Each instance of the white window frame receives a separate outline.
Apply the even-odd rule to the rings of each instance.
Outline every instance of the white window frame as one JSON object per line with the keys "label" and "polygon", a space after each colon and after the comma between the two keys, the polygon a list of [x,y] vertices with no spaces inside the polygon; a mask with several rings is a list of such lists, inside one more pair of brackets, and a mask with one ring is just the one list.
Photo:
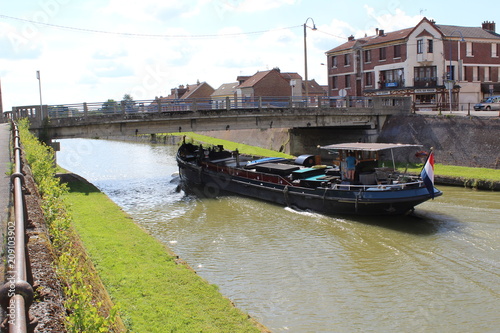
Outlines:
{"label": "white window frame", "polygon": [[471,42],[466,42],[466,56],[469,57],[473,57],[473,43]]}

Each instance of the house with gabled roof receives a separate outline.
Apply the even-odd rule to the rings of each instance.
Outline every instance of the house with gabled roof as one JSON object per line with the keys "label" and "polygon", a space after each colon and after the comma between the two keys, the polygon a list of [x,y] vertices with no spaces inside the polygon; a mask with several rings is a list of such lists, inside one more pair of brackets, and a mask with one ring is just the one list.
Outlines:
{"label": "house with gabled roof", "polygon": [[209,84],[205,82],[201,82],[200,84],[199,80],[196,84],[189,85],[188,83],[187,88],[187,89],[185,93],[179,98],[183,99],[210,99],[211,95],[215,90]]}
{"label": "house with gabled roof", "polygon": [[193,100],[199,100],[199,103],[210,104],[211,94],[215,91],[207,82],[198,82],[195,84],[189,85],[178,85],[180,87],[172,88],[169,96],[165,97],[156,97],[154,101],[147,107],[151,110],[156,110],[160,107],[162,112],[188,110],[192,107]]}
{"label": "house with gabled roof", "polygon": [[487,95],[500,90],[500,45],[500,35],[495,33],[495,22],[483,22],[482,27],[466,27],[437,24],[424,17],[416,26],[391,32],[377,29],[375,35],[357,39],[350,35],[347,42],[326,52],[328,68],[328,95],[341,97],[352,96],[410,96],[417,109],[431,109],[444,108],[451,104],[456,109],[461,108],[468,103],[475,103]]}
{"label": "house with gabled roof", "polygon": [[279,68],[273,68],[275,69],[264,71],[260,71],[247,78],[236,88],[236,95],[239,100],[244,98],[248,99],[252,99],[260,97],[267,97],[271,96],[276,97],[291,96],[291,90],[290,83],[281,74]]}
{"label": "house with gabled roof", "polygon": [[231,83],[225,83],[220,86],[211,94],[211,96],[213,103],[213,108],[219,109],[220,108],[226,108],[227,101],[228,97],[231,102],[234,98],[236,93],[236,89],[240,83],[238,82],[233,82]]}

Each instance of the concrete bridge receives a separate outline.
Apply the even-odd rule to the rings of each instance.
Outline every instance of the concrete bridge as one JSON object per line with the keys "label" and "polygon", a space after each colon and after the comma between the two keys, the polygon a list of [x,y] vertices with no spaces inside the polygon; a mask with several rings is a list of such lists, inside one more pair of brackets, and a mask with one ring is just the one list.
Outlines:
{"label": "concrete bridge", "polygon": [[123,102],[119,104],[94,103],[70,104],[63,105],[23,106],[14,107],[12,111],[7,113],[7,117],[13,118],[28,117],[31,123],[31,129],[50,138],[97,138],[101,137],[145,134],[249,129],[337,127],[379,130],[389,115],[410,113],[411,105],[409,98],[386,98],[333,100],[326,97],[317,100],[313,103],[295,102],[288,96],[288,100],[274,97],[269,99],[243,100],[238,101],[227,99],[221,103],[207,100],[176,100],[168,101],[162,100]]}

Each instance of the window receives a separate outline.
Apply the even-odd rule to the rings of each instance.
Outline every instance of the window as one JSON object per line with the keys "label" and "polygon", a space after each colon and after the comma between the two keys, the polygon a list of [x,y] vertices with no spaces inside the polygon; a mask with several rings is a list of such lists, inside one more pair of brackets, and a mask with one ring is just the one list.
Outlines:
{"label": "window", "polygon": [[382,61],[386,60],[386,49],[387,48],[383,47],[379,49],[379,60]]}
{"label": "window", "polygon": [[436,95],[434,94],[417,94],[415,100],[416,104],[435,104],[436,99]]}
{"label": "window", "polygon": [[338,76],[333,76],[331,79],[331,87],[332,91],[333,89],[337,89],[338,88],[337,77]]}
{"label": "window", "polygon": [[394,45],[394,58],[401,58],[401,45]]}
{"label": "window", "polygon": [[414,70],[414,85],[417,87],[421,87],[436,86],[437,84],[437,67],[435,66],[424,66],[420,67],[415,67]]}
{"label": "window", "polygon": [[366,63],[370,63],[371,61],[371,50],[365,50],[364,53],[364,62]]}
{"label": "window", "polygon": [[423,52],[423,50],[424,40],[422,39],[418,40],[417,41],[417,54],[422,54]]}
{"label": "window", "polygon": [[447,65],[447,78],[450,80],[455,80],[454,69],[455,66],[451,66],[451,70],[449,65]]}
{"label": "window", "polygon": [[404,84],[404,72],[402,68],[401,69],[397,69],[382,71],[380,73],[381,82],[382,88],[391,88],[402,87]]}
{"label": "window", "polygon": [[433,53],[433,40],[428,40],[427,51],[429,53]]}
{"label": "window", "polygon": [[332,56],[331,60],[332,64],[332,67],[335,68],[337,67],[337,58],[336,56]]}
{"label": "window", "polygon": [[350,64],[350,54],[345,54],[344,57],[344,64],[345,66],[349,66]]}
{"label": "window", "polygon": [[473,43],[471,42],[466,42],[466,56],[469,57],[473,57]]}
{"label": "window", "polygon": [[345,75],[345,88],[350,88],[351,86],[350,79],[350,75]]}
{"label": "window", "polygon": [[494,57],[498,57],[498,44],[494,43],[492,43],[491,46],[491,56]]}
{"label": "window", "polygon": [[365,75],[365,86],[372,86],[373,84],[372,77],[372,73],[370,72],[366,72]]}

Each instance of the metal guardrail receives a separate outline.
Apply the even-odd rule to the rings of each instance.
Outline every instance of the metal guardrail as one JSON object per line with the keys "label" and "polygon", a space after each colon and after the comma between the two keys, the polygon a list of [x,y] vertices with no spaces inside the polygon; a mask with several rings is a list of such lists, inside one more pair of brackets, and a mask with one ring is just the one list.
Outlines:
{"label": "metal guardrail", "polygon": [[[180,112],[209,110],[262,109],[285,108],[295,109],[302,108],[366,108],[371,109],[375,106],[373,98],[359,97],[348,97],[344,98],[324,96],[318,96],[306,98],[294,96],[274,96],[272,97],[248,97],[232,98],[228,97],[217,99],[210,98],[178,99],[157,98],[153,100],[121,101],[114,101],[110,100],[105,102],[50,105],[43,105],[43,110],[39,105],[17,106],[4,113],[7,118],[16,119],[24,117],[33,118],[38,117],[42,119],[48,116],[52,118],[83,117],[98,115],[145,113]],[[400,103],[395,103],[391,101],[383,104],[389,106],[396,106]]]}
{"label": "metal guardrail", "polygon": [[413,111],[427,111],[450,112],[458,112],[465,113],[468,115],[477,115],[477,111],[482,111],[491,113],[491,116],[497,116],[500,112],[500,104],[494,105],[489,105],[489,109],[487,106],[482,107],[478,107],[479,103],[457,103],[455,102],[450,105],[449,103],[435,103],[431,104],[419,103],[413,103],[412,108]]}
{"label": "metal guardrail", "polygon": [[33,301],[34,293],[32,285],[33,281],[27,250],[25,233],[27,218],[27,214],[23,191],[24,177],[22,170],[21,148],[19,132],[17,125],[13,124],[14,166],[14,172],[11,176],[14,198],[14,221],[9,221],[7,228],[7,274],[6,283],[0,289],[0,303],[6,313],[6,318],[2,326],[3,329],[11,333],[16,333],[33,332],[37,324],[37,319],[29,316],[29,308]]}

